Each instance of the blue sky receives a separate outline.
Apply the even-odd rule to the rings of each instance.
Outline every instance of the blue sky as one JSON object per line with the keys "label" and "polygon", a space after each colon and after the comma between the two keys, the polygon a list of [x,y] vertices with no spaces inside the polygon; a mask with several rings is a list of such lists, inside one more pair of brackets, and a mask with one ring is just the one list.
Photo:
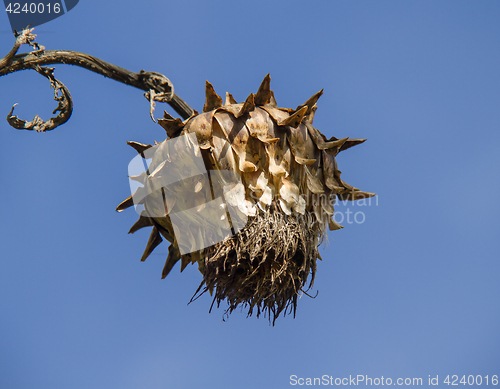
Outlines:
{"label": "blue sky", "polygon": [[[313,293],[319,291],[316,299],[301,297],[296,317],[279,318],[272,328],[265,319],[247,318],[244,312],[235,312],[223,323],[223,308],[208,313],[211,300],[207,295],[186,306],[202,278],[194,265],[180,274],[177,266],[165,281],[160,279],[168,245],[160,245],[144,264],[139,261],[150,233],[144,229],[131,236],[126,233],[137,218],[132,210],[118,214],[113,209],[130,194],[126,167],[135,154],[125,141],[149,143],[165,139],[164,130],[149,119],[148,104],[140,91],[76,67],[58,65],[55,74],[70,89],[75,105],[71,121],[46,135],[16,130],[0,119],[0,199],[2,204],[0,230],[0,388],[290,388],[290,376],[305,377],[364,375],[374,378],[424,378],[439,376],[440,387],[447,375],[500,375],[500,272],[498,235],[500,158],[500,3],[493,1],[367,1],[143,2],[106,3],[82,0],[70,13],[37,28],[38,42],[49,48],[81,51],[128,69],[161,72],[171,79],[179,95],[198,111],[204,104],[204,80],[209,80],[220,94],[230,91],[239,102],[256,89],[268,72],[279,106],[295,107],[324,87],[314,123],[326,136],[368,138],[368,142],[342,153],[337,160],[347,183],[379,195],[377,204],[338,206],[338,212],[365,212],[365,223],[344,223],[345,229],[329,233],[329,243],[322,252]],[[0,111],[7,115],[12,104],[19,103],[15,111],[21,118],[49,117],[55,106],[47,81],[31,70],[0,78]],[[9,51],[13,42],[6,13],[0,12],[0,57]]]}

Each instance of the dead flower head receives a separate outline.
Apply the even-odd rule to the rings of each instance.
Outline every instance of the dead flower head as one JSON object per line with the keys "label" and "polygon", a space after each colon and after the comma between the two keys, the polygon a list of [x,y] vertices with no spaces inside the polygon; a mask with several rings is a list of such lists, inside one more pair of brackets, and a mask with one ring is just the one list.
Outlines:
{"label": "dead flower head", "polygon": [[154,145],[127,142],[144,158],[152,161],[142,174],[130,178],[142,184],[133,195],[119,205],[117,211],[142,203],[144,208],[139,219],[131,229],[132,233],[143,227],[153,227],[142,261],[146,259],[164,237],[170,242],[169,252],[161,278],[166,277],[177,262],[181,261],[181,271],[190,263],[196,263],[204,278],[195,295],[210,291],[217,305],[226,300],[228,314],[240,306],[257,315],[264,313],[273,323],[281,313],[295,313],[298,296],[312,286],[316,270],[316,261],[319,257],[318,246],[325,236],[325,231],[343,228],[333,220],[335,198],[355,200],[374,196],[349,185],[341,179],[335,158],[339,152],[361,143],[365,139],[327,138],[312,125],[321,90],[295,109],[278,108],[267,75],[255,95],[251,93],[243,103],[237,103],[228,92],[224,102],[210,83],[206,82],[206,99],[203,111],[183,121],[166,114],[158,122],[167,132],[167,140]]}

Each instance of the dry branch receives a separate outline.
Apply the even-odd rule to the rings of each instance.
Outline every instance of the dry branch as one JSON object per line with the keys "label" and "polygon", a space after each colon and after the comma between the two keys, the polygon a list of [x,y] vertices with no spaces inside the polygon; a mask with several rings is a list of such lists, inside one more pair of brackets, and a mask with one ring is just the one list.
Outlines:
{"label": "dry branch", "polygon": [[[184,101],[174,93],[174,87],[168,78],[162,74],[154,72],[147,72],[142,70],[138,73],[130,71],[87,54],[73,51],[61,50],[48,50],[34,42],[36,35],[32,34],[33,29],[25,29],[19,34],[15,34],[16,40],[12,49],[4,58],[0,59],[0,77],[22,70],[33,69],[46,77],[51,81],[51,85],[55,90],[55,100],[59,103],[54,113],[60,111],[56,118],[52,118],[45,122],[37,116],[30,122],[19,119],[12,115],[14,105],[8,116],[9,124],[18,129],[25,129],[43,132],[53,129],[67,121],[71,115],[72,109],[72,99],[66,87],[53,76],[53,68],[45,68],[41,66],[53,64],[68,64],[81,67],[128,85],[146,91],[145,95],[151,103],[151,114],[154,108],[155,101],[168,103],[182,118],[186,119],[193,115],[193,109]],[[23,44],[30,44],[35,50],[22,54],[15,54]]]}

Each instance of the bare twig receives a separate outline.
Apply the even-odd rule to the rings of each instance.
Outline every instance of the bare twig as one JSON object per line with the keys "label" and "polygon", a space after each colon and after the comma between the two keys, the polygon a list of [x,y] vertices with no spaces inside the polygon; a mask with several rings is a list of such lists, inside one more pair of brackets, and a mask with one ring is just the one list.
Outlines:
{"label": "bare twig", "polygon": [[[51,86],[54,90],[54,100],[58,101],[58,106],[52,113],[60,112],[55,118],[51,118],[44,122],[37,114],[32,121],[28,122],[19,118],[13,114],[14,108],[18,103],[14,104],[7,117],[7,120],[11,126],[17,129],[32,130],[39,132],[45,132],[53,129],[66,122],[70,117],[72,113],[73,104],[70,93],[66,86],[59,81],[53,76],[54,68],[36,66],[35,70],[50,80]],[[57,93],[61,91],[60,95]]]}
{"label": "bare twig", "polygon": [[[12,73],[23,70],[33,69],[48,78],[55,90],[55,99],[60,103],[54,112],[61,111],[58,116],[45,122],[37,116],[30,122],[19,119],[10,112],[8,119],[9,123],[16,128],[27,129],[33,129],[37,131],[48,131],[64,123],[71,116],[72,102],[69,92],[65,86],[53,76],[53,68],[42,68],[43,65],[58,64],[68,64],[82,67],[125,84],[130,85],[145,91],[145,96],[150,102],[150,113],[152,118],[155,102],[166,102],[184,119],[190,118],[194,111],[187,103],[174,93],[173,85],[167,77],[162,74],[154,72],[147,72],[142,70],[138,73],[130,71],[109,63],[87,54],[73,51],[59,50],[52,50],[46,51],[43,46],[39,46],[34,41],[36,35],[31,34],[33,29],[25,29],[20,34],[16,34],[16,41],[13,48],[4,58],[0,59],[0,77]],[[16,54],[21,44],[29,44],[36,49],[30,53]],[[57,92],[61,91],[60,97]]]}

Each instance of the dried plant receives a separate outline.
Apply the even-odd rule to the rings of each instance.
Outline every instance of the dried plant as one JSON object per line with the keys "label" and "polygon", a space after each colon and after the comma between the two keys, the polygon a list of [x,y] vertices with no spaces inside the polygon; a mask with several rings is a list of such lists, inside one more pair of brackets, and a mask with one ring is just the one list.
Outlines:
{"label": "dried plant", "polygon": [[[229,304],[228,313],[242,305],[248,307],[248,314],[265,312],[273,322],[281,312],[295,312],[298,294],[302,291],[313,283],[319,244],[325,235],[325,231],[341,228],[332,217],[334,213],[333,203],[336,196],[344,200],[355,200],[374,196],[349,185],[342,180],[334,158],[339,152],[361,143],[364,139],[326,139],[312,124],[321,90],[295,109],[278,108],[267,74],[256,94],[250,94],[245,102],[238,104],[228,92],[224,103],[211,84],[206,82],[206,99],[202,114],[195,113],[183,122],[167,114],[158,123],[167,131],[167,140],[156,145],[131,144],[142,156],[147,150],[152,161],[147,172],[136,178],[142,185],[137,191],[144,193],[132,195],[117,207],[118,212],[137,203],[144,204],[145,210],[131,232],[145,226],[153,226],[152,232],[142,260],[146,258],[162,240],[161,235],[171,243],[162,277],[166,277],[176,262],[181,261],[181,271],[190,263],[197,262],[204,279],[198,291],[211,291],[218,306],[224,300]],[[166,161],[190,161],[193,157],[178,158],[179,147],[169,145],[169,141],[190,134],[196,135],[191,146],[187,137],[185,147],[199,148],[206,170],[210,172],[228,171],[235,174],[237,180],[222,180],[206,179],[201,168],[189,174],[194,180],[171,185],[161,180],[174,174],[179,177],[190,168],[183,163],[167,164]],[[225,218],[224,212],[205,218],[201,214],[207,212],[205,205],[222,195],[226,204],[234,207],[248,221],[243,229],[235,235],[228,233],[223,240],[211,246],[198,249],[197,241],[210,242],[217,241],[207,235],[217,233],[218,220]],[[179,231],[189,236],[188,247],[181,251],[178,234],[174,232],[172,215],[180,215],[189,210],[197,211],[177,222]],[[162,192],[148,190],[148,187],[162,188]],[[214,187],[221,188],[221,193],[214,193]]]}
{"label": "dried plant", "polygon": [[[349,185],[342,180],[335,158],[339,152],[361,143],[364,139],[334,138],[327,139],[312,124],[321,90],[295,109],[279,108],[270,87],[270,75],[266,76],[255,95],[251,93],[243,103],[237,103],[231,94],[227,93],[224,102],[210,83],[206,83],[206,102],[200,115],[175,94],[171,82],[160,73],[146,72],[134,73],[81,53],[62,51],[49,52],[36,45],[30,29],[17,35],[16,44],[9,54],[0,61],[0,76],[31,67],[49,79],[55,91],[59,115],[46,122],[37,117],[29,123],[9,114],[7,121],[16,128],[43,131],[51,130],[69,119],[72,107],[70,92],[53,75],[53,68],[40,67],[50,63],[68,63],[80,66],[127,84],[143,89],[150,104],[150,114],[152,119],[156,101],[169,103],[184,120],[166,114],[157,122],[166,130],[167,140],[153,145],[128,142],[144,159],[152,159],[144,173],[130,178],[142,184],[137,191],[116,208],[121,211],[134,205],[143,205],[144,210],[130,232],[152,226],[152,232],[141,260],[145,260],[164,238],[170,242],[169,252],[162,274],[164,279],[177,262],[181,261],[181,271],[190,263],[197,263],[203,279],[193,299],[207,291],[213,295],[213,303],[228,302],[227,314],[241,306],[247,308],[249,314],[265,314],[273,324],[280,314],[295,313],[298,296],[313,285],[319,246],[326,236],[326,231],[342,228],[333,218],[335,198],[351,201],[375,196]],[[34,45],[35,51],[27,54],[15,55],[22,43]],[[207,204],[221,198],[218,208],[209,208]],[[221,220],[231,227],[227,231],[221,230]],[[172,174],[186,179],[171,181]],[[192,162],[197,158],[202,161],[201,165]]]}

